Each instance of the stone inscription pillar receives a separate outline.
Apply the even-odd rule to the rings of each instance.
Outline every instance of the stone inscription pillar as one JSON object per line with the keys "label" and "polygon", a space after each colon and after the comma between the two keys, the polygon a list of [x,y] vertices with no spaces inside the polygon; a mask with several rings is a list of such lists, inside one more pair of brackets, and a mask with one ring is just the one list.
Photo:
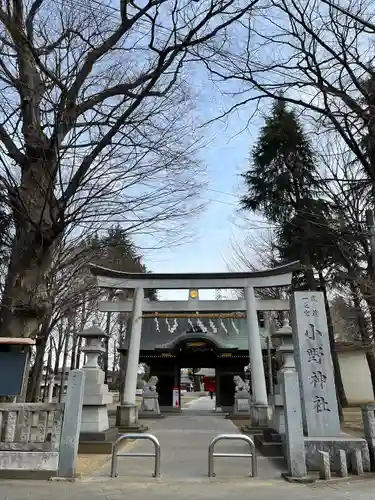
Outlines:
{"label": "stone inscription pillar", "polygon": [[291,314],[293,335],[294,339],[296,364],[299,377],[304,425],[304,429],[308,436],[317,437],[329,437],[340,436],[340,426],[332,362],[323,292],[315,291],[298,291],[293,293],[291,300]]}

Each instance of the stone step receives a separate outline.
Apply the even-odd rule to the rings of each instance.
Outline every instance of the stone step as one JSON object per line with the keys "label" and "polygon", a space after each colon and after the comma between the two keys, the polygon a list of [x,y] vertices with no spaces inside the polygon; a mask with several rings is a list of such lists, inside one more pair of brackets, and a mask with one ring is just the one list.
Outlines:
{"label": "stone step", "polygon": [[264,427],[260,427],[248,425],[244,425],[246,426],[241,427],[241,430],[244,434],[252,436],[259,435],[263,436],[264,430],[265,430]]}
{"label": "stone step", "polygon": [[263,436],[256,435],[254,437],[255,447],[259,450],[261,454],[267,457],[277,457],[284,458],[282,443],[278,442],[266,441]]}
{"label": "stone step", "polygon": [[166,417],[165,415],[161,413],[149,412],[139,412],[138,417],[140,419],[152,420],[161,419]]}
{"label": "stone step", "polygon": [[279,443],[282,443],[282,435],[273,429],[269,428],[264,430],[263,434],[265,441],[275,442]]}

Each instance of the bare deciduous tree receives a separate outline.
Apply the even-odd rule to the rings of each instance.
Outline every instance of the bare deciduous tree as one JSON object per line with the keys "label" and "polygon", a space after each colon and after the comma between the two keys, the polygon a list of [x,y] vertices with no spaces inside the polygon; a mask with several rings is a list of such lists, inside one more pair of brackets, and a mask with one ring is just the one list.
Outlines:
{"label": "bare deciduous tree", "polygon": [[[366,209],[374,207],[375,203],[375,81],[373,37],[375,33],[375,4],[367,0],[280,0],[268,0],[259,7],[259,16],[250,20],[248,24],[243,24],[246,41],[235,54],[222,49],[221,56],[210,60],[207,66],[213,76],[220,80],[235,82],[241,87],[235,107],[254,102],[258,105],[268,99],[284,100],[300,110],[306,120],[312,123],[320,144],[325,134],[330,142],[329,158],[322,161],[322,195],[332,201],[336,208],[342,229],[340,238],[336,245],[338,260],[334,272],[349,288],[349,293],[357,303],[363,296],[367,303],[373,330],[375,326],[375,267],[369,243],[370,232],[365,221]],[[374,334],[362,327],[367,342],[373,343]],[[375,357],[370,353],[372,370],[375,387]]]}
{"label": "bare deciduous tree", "polygon": [[271,0],[264,3],[257,19],[253,18],[245,27],[248,34],[248,44],[243,44],[241,51],[234,55],[224,51],[209,67],[218,77],[243,83],[243,99],[236,106],[266,98],[275,98],[288,101],[301,109],[310,111],[312,116],[328,129],[338,133],[354,157],[359,161],[370,180],[374,179],[372,164],[374,160],[371,140],[374,130],[374,68],[372,63],[374,54],[372,39],[375,32],[375,8],[372,2],[365,0],[352,0],[343,2],[339,0],[285,0],[277,1]]}
{"label": "bare deciduous tree", "polygon": [[[256,234],[248,233],[241,242],[233,240],[231,245],[230,254],[227,260],[227,266],[232,271],[247,271],[254,272],[263,269],[269,269],[277,266],[280,262],[277,249],[275,245],[276,240],[276,236],[273,231],[267,230]],[[281,288],[264,288],[256,290],[258,298],[267,299],[274,299],[287,298],[289,290]],[[277,313],[268,311],[264,315],[269,323],[274,327],[281,326],[283,315],[282,311]],[[244,292],[239,290],[236,294],[242,298]]]}
{"label": "bare deciduous tree", "polygon": [[[223,44],[230,25],[248,15],[258,1],[224,0],[178,2],[173,0],[122,1],[107,4],[92,0],[81,2],[42,0],[5,0],[0,8],[0,136],[1,186],[8,194],[15,229],[10,261],[2,302],[0,335],[34,336],[49,309],[46,291],[46,276],[51,265],[55,248],[68,225],[117,218],[133,229],[159,222],[165,227],[164,221],[190,213],[189,201],[196,190],[196,177],[186,170],[191,166],[190,149],[195,146],[189,141],[176,140],[173,130],[177,125],[182,133],[180,117],[186,114],[185,67],[194,57],[189,54],[199,49],[203,58],[206,44]],[[187,137],[191,128],[185,123],[184,133]]]}

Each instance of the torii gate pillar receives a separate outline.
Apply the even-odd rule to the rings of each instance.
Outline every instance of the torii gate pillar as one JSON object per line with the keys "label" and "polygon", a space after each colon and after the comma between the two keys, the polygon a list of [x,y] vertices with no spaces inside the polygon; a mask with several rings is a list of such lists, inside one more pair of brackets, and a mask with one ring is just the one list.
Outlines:
{"label": "torii gate pillar", "polygon": [[244,292],[246,307],[246,312],[249,342],[249,353],[251,376],[253,400],[251,407],[251,422],[252,426],[267,426],[271,416],[271,409],[268,404],[267,391],[266,387],[260,334],[258,322],[256,305],[254,291],[254,287],[245,287]]}
{"label": "torii gate pillar", "polygon": [[117,407],[116,420],[116,424],[120,432],[146,430],[146,428],[139,423],[138,416],[138,408],[136,404],[136,393],[139,361],[142,326],[142,313],[144,294],[144,288],[136,288],[134,291],[132,315],[129,347],[126,368],[124,391],[121,400],[121,404]]}

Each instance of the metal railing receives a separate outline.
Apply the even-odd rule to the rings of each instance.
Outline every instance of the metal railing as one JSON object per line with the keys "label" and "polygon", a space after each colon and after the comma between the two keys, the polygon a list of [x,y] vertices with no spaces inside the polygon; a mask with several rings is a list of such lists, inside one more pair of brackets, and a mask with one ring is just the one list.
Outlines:
{"label": "metal railing", "polygon": [[[114,445],[112,453],[111,470],[110,477],[118,477],[117,468],[117,461],[118,457],[154,457],[155,461],[153,477],[160,477],[160,444],[158,440],[154,435],[146,433],[138,434],[134,433],[128,433],[120,436]],[[155,448],[153,453],[146,453],[128,452],[118,453],[118,449],[121,442],[126,439],[139,440],[137,439],[153,441],[152,442]]]}
{"label": "metal railing", "polygon": [[[257,476],[257,462],[256,451],[254,443],[252,439],[248,436],[241,434],[221,434],[213,438],[209,446],[208,457],[208,477],[215,477],[216,475],[214,472],[214,458],[224,457],[243,458],[251,458],[251,474],[252,478]],[[244,441],[248,443],[250,447],[250,453],[214,453],[214,449],[217,442],[223,440],[231,440]]]}

